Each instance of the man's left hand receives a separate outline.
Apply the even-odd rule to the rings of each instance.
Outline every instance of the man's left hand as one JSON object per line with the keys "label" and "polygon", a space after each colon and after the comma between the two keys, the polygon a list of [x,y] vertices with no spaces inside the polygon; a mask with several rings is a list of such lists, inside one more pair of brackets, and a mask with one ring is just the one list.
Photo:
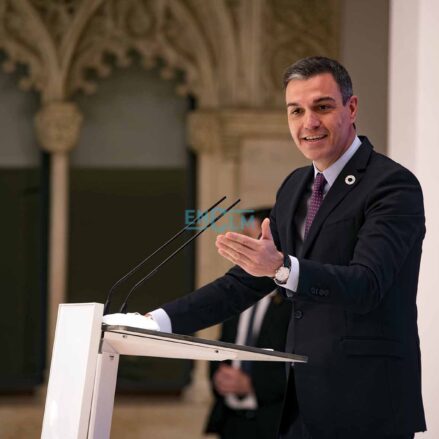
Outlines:
{"label": "man's left hand", "polygon": [[274,277],[276,270],[283,264],[283,257],[282,253],[278,251],[274,243],[270,228],[270,221],[267,217],[262,224],[262,233],[260,239],[254,239],[238,233],[229,232],[224,235],[217,236],[216,244],[219,254],[242,268],[248,273],[254,276],[260,277],[265,276],[270,277]]}

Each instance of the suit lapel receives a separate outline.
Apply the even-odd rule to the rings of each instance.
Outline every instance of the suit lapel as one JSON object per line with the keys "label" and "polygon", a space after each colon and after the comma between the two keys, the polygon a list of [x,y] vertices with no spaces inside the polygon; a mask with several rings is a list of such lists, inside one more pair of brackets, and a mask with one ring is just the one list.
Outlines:
{"label": "suit lapel", "polygon": [[[325,197],[316,215],[303,246],[302,253],[302,257],[306,257],[307,252],[309,251],[322,226],[327,217],[331,212],[346,196],[346,195],[358,185],[362,177],[372,151],[372,147],[365,137],[361,146],[351,159],[342,170]],[[353,175],[355,181],[349,185]]]}
{"label": "suit lapel", "polygon": [[291,201],[288,208],[287,218],[289,219],[289,223],[287,231],[287,250],[288,254],[295,254],[296,247],[295,220],[295,215],[307,186],[310,183],[314,173],[314,168],[312,166],[303,169],[303,175],[299,177],[299,181],[297,187],[292,196]]}

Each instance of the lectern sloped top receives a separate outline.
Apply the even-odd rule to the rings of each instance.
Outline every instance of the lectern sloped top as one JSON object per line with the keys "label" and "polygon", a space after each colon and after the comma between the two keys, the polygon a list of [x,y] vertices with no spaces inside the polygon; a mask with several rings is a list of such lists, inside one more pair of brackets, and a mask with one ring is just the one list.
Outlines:
{"label": "lectern sloped top", "polygon": [[103,335],[101,347],[102,352],[116,353],[122,355],[149,356],[172,358],[179,358],[215,361],[234,360],[257,361],[293,362],[307,363],[307,356],[291,354],[265,349],[232,344],[219,341],[208,340],[191,336],[167,333],[151,330],[136,328],[120,325],[108,325],[102,324]]}

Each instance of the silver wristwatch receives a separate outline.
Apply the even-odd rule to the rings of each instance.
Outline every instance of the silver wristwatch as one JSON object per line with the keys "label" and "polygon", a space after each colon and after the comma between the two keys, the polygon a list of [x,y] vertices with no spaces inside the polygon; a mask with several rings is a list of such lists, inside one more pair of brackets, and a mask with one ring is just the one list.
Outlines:
{"label": "silver wristwatch", "polygon": [[290,275],[291,267],[291,261],[289,255],[284,255],[284,260],[283,265],[276,270],[274,278],[275,282],[279,285],[285,285],[287,282]]}

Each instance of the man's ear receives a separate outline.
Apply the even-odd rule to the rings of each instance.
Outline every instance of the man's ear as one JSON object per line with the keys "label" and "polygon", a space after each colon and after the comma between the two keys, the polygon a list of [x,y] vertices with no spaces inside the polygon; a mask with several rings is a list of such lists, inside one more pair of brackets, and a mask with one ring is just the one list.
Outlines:
{"label": "man's ear", "polygon": [[346,105],[347,105],[349,110],[350,116],[351,121],[355,128],[355,123],[357,115],[358,107],[358,97],[355,95],[354,95],[350,97]]}

